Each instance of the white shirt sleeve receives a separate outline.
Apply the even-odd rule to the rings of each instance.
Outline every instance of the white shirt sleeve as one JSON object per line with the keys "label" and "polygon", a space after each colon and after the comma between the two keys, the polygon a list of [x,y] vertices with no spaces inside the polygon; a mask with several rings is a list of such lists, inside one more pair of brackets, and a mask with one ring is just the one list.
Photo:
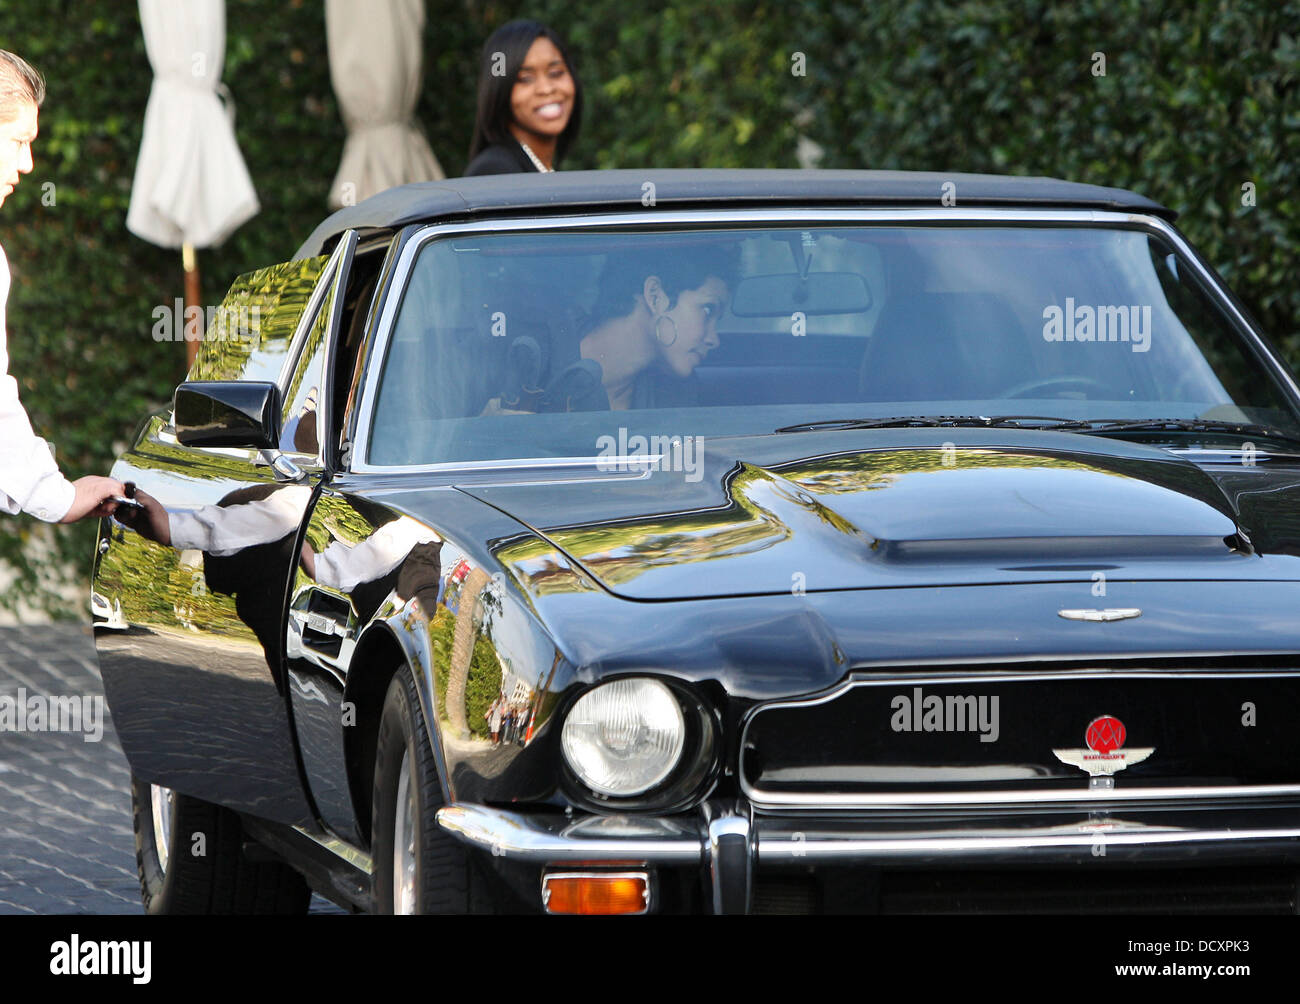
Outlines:
{"label": "white shirt sleeve", "polygon": [[336,539],[315,557],[315,579],[321,585],[347,592],[354,590],[358,584],[380,578],[401,563],[417,544],[440,541],[438,535],[428,528],[407,517],[400,517],[379,529],[362,543],[351,545]]}
{"label": "white shirt sleeve", "polygon": [[47,522],[57,522],[69,512],[75,497],[75,488],[60,472],[47,442],[33,432],[28,416],[19,399],[17,382],[8,372],[7,336],[5,318],[10,279],[7,259],[0,247],[0,510],[10,514],[25,511]]}
{"label": "white shirt sleeve", "polygon": [[310,488],[299,486],[285,486],[263,499],[226,507],[203,506],[191,511],[168,511],[171,545],[178,550],[192,549],[221,557],[232,555],[246,548],[278,540],[299,526],[312,493]]}

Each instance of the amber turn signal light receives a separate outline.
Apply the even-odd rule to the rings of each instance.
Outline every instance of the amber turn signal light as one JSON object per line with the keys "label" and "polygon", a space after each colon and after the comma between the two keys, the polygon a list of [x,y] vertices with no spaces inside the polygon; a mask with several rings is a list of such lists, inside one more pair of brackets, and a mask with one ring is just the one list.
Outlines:
{"label": "amber turn signal light", "polygon": [[649,905],[649,875],[645,872],[558,872],[544,875],[542,885],[542,901],[547,912],[553,914],[582,915],[625,915],[646,913]]}

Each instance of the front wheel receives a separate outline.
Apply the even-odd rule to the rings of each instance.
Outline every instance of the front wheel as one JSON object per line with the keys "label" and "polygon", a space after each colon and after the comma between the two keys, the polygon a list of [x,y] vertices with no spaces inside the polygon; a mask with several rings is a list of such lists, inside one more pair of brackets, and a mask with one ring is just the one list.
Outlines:
{"label": "front wheel", "polygon": [[310,890],[301,875],[280,861],[253,861],[244,854],[244,838],[239,817],[230,810],[133,777],[131,786],[137,863],[143,904],[147,914],[306,914],[310,900]]}
{"label": "front wheel", "polygon": [[444,800],[428,732],[411,671],[404,665],[392,678],[381,713],[376,751],[372,821],[372,902],[376,913],[409,914],[488,912],[489,903],[483,875],[473,864],[467,849],[437,825],[435,817]]}

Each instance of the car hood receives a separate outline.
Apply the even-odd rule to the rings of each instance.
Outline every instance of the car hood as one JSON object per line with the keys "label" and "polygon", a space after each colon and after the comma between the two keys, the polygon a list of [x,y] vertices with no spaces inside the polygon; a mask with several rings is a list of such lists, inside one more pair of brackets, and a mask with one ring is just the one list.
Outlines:
{"label": "car hood", "polygon": [[511,515],[557,546],[613,594],[638,601],[908,586],[1127,578],[1294,578],[1293,559],[1282,569],[1254,554],[1228,497],[1201,468],[1158,448],[1072,434],[1004,430],[925,429],[811,433],[718,439],[659,463],[679,470],[569,472],[523,483],[458,484],[459,489]]}

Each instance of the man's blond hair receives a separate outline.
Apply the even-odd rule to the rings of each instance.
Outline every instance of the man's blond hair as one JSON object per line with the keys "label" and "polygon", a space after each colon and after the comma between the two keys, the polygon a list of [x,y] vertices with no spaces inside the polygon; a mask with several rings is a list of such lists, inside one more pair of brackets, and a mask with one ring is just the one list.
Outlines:
{"label": "man's blond hair", "polygon": [[23,103],[30,103],[39,108],[45,99],[46,86],[42,75],[22,58],[11,52],[0,48],[0,121],[6,121],[17,115]]}

